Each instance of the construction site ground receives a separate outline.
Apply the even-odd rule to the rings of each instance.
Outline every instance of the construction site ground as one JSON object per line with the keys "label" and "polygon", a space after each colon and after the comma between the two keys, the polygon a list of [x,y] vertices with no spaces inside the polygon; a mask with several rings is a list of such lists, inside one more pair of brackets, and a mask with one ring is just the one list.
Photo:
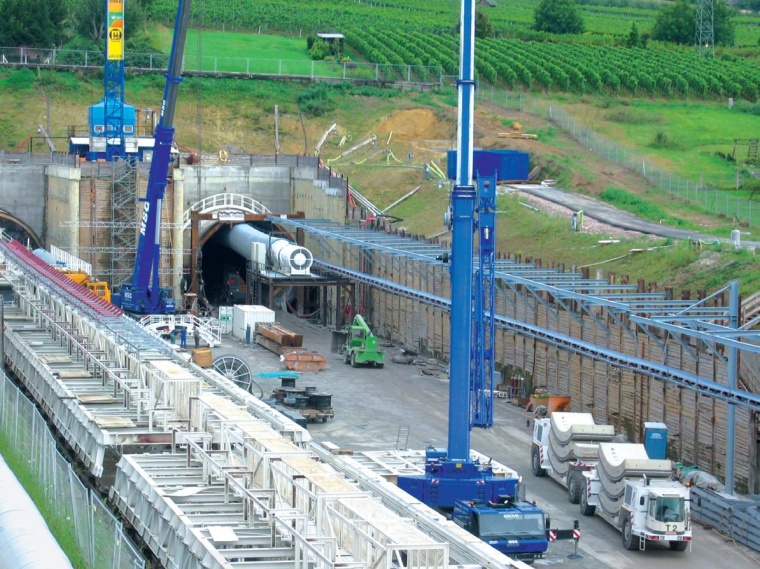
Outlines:
{"label": "construction site ground", "polygon": [[[302,372],[296,382],[297,387],[314,386],[321,392],[331,393],[334,417],[325,422],[308,423],[308,429],[314,439],[336,444],[344,454],[353,451],[386,450],[398,448],[423,449],[428,446],[446,447],[448,423],[448,375],[446,366],[434,360],[417,357],[414,363],[404,364],[393,362],[393,355],[402,355],[401,346],[386,346],[385,368],[360,367],[353,368],[343,362],[342,354],[330,353],[332,331],[278,310],[275,319],[287,328],[303,335],[303,348],[321,353],[328,362],[319,372]],[[472,448],[518,471],[526,483],[528,499],[534,499],[551,517],[553,527],[564,529],[571,528],[574,519],[580,520],[581,536],[579,547],[580,559],[567,558],[573,551],[573,541],[551,543],[547,558],[536,562],[537,567],[575,566],[591,569],[713,569],[717,567],[750,567],[760,565],[760,554],[725,539],[714,531],[695,524],[693,551],[675,552],[665,547],[651,546],[645,552],[623,550],[621,534],[599,517],[581,517],[577,505],[569,504],[566,491],[550,478],[534,478],[530,469],[532,415],[505,398],[496,398],[494,408],[494,426],[490,429],[475,429],[472,434]],[[215,357],[232,354],[246,362],[254,374],[253,394],[267,397],[282,383],[275,373],[288,371],[277,355],[253,342],[250,346],[231,336],[224,336],[222,345],[212,350]],[[399,440],[399,433],[409,426],[408,439]]]}

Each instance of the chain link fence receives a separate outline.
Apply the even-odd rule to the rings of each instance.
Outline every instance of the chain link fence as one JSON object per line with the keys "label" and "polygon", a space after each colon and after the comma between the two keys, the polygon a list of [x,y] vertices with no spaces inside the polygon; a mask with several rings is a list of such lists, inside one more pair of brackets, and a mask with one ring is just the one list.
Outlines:
{"label": "chain link fence", "polygon": [[9,379],[4,373],[0,372],[0,431],[17,459],[27,462],[43,493],[45,503],[56,516],[55,522],[62,526],[71,525],[87,569],[145,569],[145,560],[127,538],[122,525],[95,493],[83,485],[67,460],[58,451],[55,439],[39,411]]}
{"label": "chain link fence", "polygon": [[571,137],[590,150],[608,160],[643,176],[654,186],[663,190],[678,200],[698,206],[707,213],[737,223],[748,225],[760,226],[760,204],[754,205],[752,199],[720,188],[741,187],[741,181],[734,177],[722,179],[695,180],[670,172],[654,163],[644,155],[628,149],[580,124],[564,109],[559,105],[530,96],[498,89],[494,87],[487,86],[477,91],[478,99],[502,106],[506,109],[526,112],[540,116],[556,124]]}

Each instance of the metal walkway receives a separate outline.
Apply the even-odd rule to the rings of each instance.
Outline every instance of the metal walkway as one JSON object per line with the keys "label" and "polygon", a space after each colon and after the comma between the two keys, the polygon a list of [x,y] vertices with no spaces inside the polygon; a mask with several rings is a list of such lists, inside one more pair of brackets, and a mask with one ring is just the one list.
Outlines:
{"label": "metal walkway", "polygon": [[389,491],[381,480],[368,480],[358,471],[355,478],[332,465],[336,458],[311,440],[309,433],[214,371],[196,367],[168,344],[81,287],[72,286],[55,271],[39,265],[21,244],[0,242],[1,273],[12,285],[17,303],[5,310],[5,362],[44,411],[61,437],[65,440],[126,520],[165,567],[186,569],[279,568],[285,569],[382,568],[424,569],[477,564],[496,569],[526,566],[499,553],[399,490]]}

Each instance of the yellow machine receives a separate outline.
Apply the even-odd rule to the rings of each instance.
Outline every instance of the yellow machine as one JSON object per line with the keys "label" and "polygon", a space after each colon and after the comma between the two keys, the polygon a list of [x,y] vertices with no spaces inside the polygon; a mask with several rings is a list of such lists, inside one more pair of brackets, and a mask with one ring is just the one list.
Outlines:
{"label": "yellow machine", "polygon": [[111,301],[111,292],[107,283],[103,281],[97,281],[91,280],[91,277],[85,273],[77,272],[71,272],[67,270],[60,270],[75,282],[83,285],[87,287],[87,289],[93,292],[98,296],[110,303]]}
{"label": "yellow machine", "polygon": [[36,249],[32,252],[38,257],[59,271],[67,276],[76,283],[84,286],[98,296],[111,304],[112,294],[107,282],[94,280],[90,275],[92,271],[91,265],[72,255],[52,245],[50,245],[50,251],[43,249]]}

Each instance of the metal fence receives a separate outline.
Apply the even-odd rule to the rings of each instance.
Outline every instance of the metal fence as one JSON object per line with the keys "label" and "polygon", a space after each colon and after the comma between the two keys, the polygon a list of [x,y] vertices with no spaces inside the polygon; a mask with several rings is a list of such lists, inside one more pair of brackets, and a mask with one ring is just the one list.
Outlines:
{"label": "metal fence", "polygon": [[[240,76],[261,76],[358,81],[440,84],[443,70],[438,66],[381,64],[349,61],[321,61],[202,56],[188,54],[183,57],[183,74],[193,73]],[[79,50],[0,47],[0,65],[16,65],[58,68],[85,68],[102,69],[104,65],[103,52]],[[132,70],[147,72],[165,73],[168,66],[169,55],[163,54],[127,53],[125,57],[125,67]]]}
{"label": "metal fence", "polygon": [[66,459],[58,452],[55,439],[39,411],[7,377],[4,373],[0,372],[0,431],[7,441],[16,458],[27,462],[42,490],[46,504],[56,517],[56,521],[60,526],[71,525],[79,547],[88,568],[97,569],[145,569],[145,560],[127,538],[122,526],[96,494],[83,485]]}
{"label": "metal fence", "polygon": [[730,495],[709,490],[693,487],[691,491],[691,514],[693,519],[706,526],[712,527],[725,536],[739,542],[756,551],[760,551],[760,502],[752,502],[738,499]]}
{"label": "metal fence", "polygon": [[564,109],[559,105],[527,95],[507,91],[488,86],[478,90],[478,99],[488,101],[508,109],[535,114],[553,122],[586,148],[608,160],[645,177],[652,185],[665,191],[676,199],[696,205],[708,213],[735,223],[760,226],[760,204],[753,206],[753,201],[734,192],[723,190],[718,188],[741,187],[741,181],[734,176],[725,179],[695,180],[675,174],[653,163],[651,159],[642,154],[632,151],[580,124]]}

